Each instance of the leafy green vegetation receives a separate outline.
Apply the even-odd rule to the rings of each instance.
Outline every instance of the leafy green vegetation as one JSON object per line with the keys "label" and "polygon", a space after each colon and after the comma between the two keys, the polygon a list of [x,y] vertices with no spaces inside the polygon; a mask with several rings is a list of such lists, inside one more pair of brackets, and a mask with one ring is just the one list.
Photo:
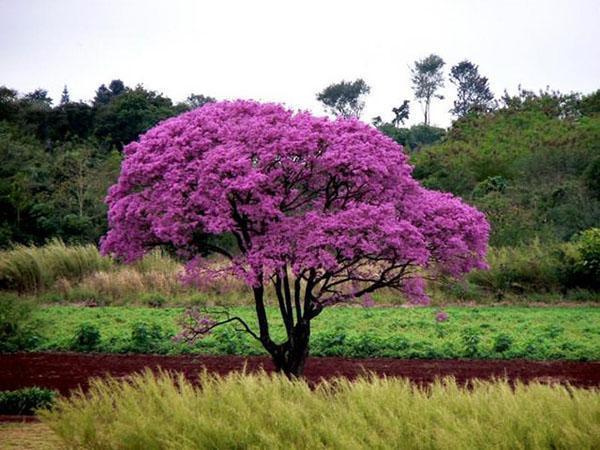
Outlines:
{"label": "leafy green vegetation", "polygon": [[0,391],[0,414],[11,415],[33,415],[35,410],[42,408],[47,408],[51,406],[56,396],[56,392],[48,389],[35,387],[31,387],[10,391]]}
{"label": "leafy green vegetation", "polygon": [[[468,358],[600,360],[600,309],[591,307],[563,308],[546,307],[542,308],[508,307],[448,308],[449,319],[442,322],[435,321],[435,308],[388,308],[336,307],[325,311],[312,328],[311,355],[316,356],[422,358]],[[175,342],[171,339],[179,331],[177,321],[183,312],[182,308],[101,307],[89,308],[60,306],[38,309],[34,315],[40,324],[38,339],[30,346],[30,350],[92,351],[123,353],[128,352],[146,352],[168,354],[190,353],[254,355],[263,354],[261,346],[248,335],[232,326],[220,327],[193,346]],[[278,312],[276,308],[268,308],[269,318],[274,325],[273,333],[276,338],[283,339],[284,330],[277,320]],[[235,307],[230,310],[255,327],[253,310],[249,307]],[[218,315],[220,308],[208,308]]]}
{"label": "leafy green vegetation", "polygon": [[600,198],[597,191],[597,161],[600,156],[600,116],[597,111],[586,110],[582,113],[576,97],[547,92],[538,95],[522,90],[518,97],[506,97],[504,107],[490,114],[470,114],[455,122],[443,141],[414,154],[415,174],[427,187],[451,192],[462,197],[486,213],[492,224],[492,246],[517,246],[538,238],[543,242],[568,240],[584,229],[598,226],[600,222]]}
{"label": "leafy green vegetation", "polygon": [[0,298],[0,352],[9,352],[27,349],[36,345],[38,338],[36,321],[32,317],[32,313],[35,307],[34,303],[28,300],[24,300],[14,295],[2,295]]}
{"label": "leafy green vegetation", "polygon": [[305,381],[263,374],[233,374],[223,377],[202,374],[199,388],[182,378],[147,372],[126,381],[110,379],[93,381],[90,394],[58,399],[55,409],[41,413],[42,420],[71,448],[113,448],[128,449],[289,448],[306,449],[389,448],[399,444],[406,449],[510,449],[517,448],[540,449],[593,449],[600,445],[600,395],[599,391],[537,384],[517,385],[514,389],[506,382],[474,382],[470,389],[458,385],[451,379],[440,381],[427,388],[420,388],[403,379],[362,378],[353,382],[344,379],[322,383],[312,390]]}

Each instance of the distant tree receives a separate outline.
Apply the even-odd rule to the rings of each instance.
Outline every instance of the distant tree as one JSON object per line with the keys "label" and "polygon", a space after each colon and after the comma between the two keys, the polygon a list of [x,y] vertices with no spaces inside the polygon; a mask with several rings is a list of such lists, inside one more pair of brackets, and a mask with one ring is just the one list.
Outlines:
{"label": "distant tree", "polygon": [[404,100],[401,106],[393,108],[391,109],[394,114],[394,119],[392,120],[392,124],[397,127],[398,125],[403,124],[405,120],[409,119],[409,106],[410,100]]}
{"label": "distant tree", "polygon": [[583,96],[581,99],[579,108],[582,115],[591,116],[589,115],[600,114],[600,89],[590,94]]}
{"label": "distant tree", "polygon": [[445,63],[442,58],[434,54],[432,54],[423,59],[414,62],[414,66],[411,70],[413,87],[415,98],[422,104],[424,115],[424,125],[430,125],[430,106],[432,98],[443,99],[444,97],[436,93],[440,89],[444,86],[444,82],[443,67]]}
{"label": "distant tree", "polygon": [[24,122],[24,128],[27,128],[29,132],[35,133],[36,137],[45,144],[47,149],[51,147],[49,140],[50,136],[52,108],[52,100],[48,95],[47,89],[37,89],[32,92],[25,94],[20,100],[20,120]]}
{"label": "distant tree", "polygon": [[55,128],[55,140],[63,141],[75,137],[82,139],[87,139],[93,134],[94,126],[94,111],[92,107],[86,103],[82,102],[69,102],[61,106],[57,112],[61,117],[62,129]]}
{"label": "distant tree", "polygon": [[478,66],[467,60],[464,60],[452,67],[450,73],[450,80],[457,88],[457,97],[450,112],[458,117],[463,117],[468,113],[473,111],[478,112],[484,112],[492,110],[495,106],[494,96],[490,89],[487,78],[479,74]]}
{"label": "distant tree", "polygon": [[31,92],[24,95],[23,100],[27,103],[31,105],[35,105],[37,107],[47,109],[51,107],[52,103],[52,99],[48,95],[48,91],[44,89],[39,88]]}
{"label": "distant tree", "polygon": [[192,93],[187,98],[185,103],[192,109],[194,109],[203,106],[208,103],[216,102],[216,99],[212,97],[200,94],[196,94]]}
{"label": "distant tree", "polygon": [[376,116],[375,118],[374,116],[371,120],[372,125],[376,127],[377,128],[381,127],[384,123],[382,117],[380,116]]}
{"label": "distant tree", "polygon": [[109,104],[112,99],[126,92],[128,88],[124,84],[120,79],[114,79],[110,83],[108,88],[104,83],[97,89],[95,97],[93,100],[93,105],[96,107]]}
{"label": "distant tree", "polygon": [[317,100],[323,103],[330,112],[337,116],[346,118],[353,117],[359,117],[366,103],[361,98],[370,92],[370,88],[363,79],[358,79],[352,82],[341,81],[330,85],[317,95]]}
{"label": "distant tree", "polygon": [[380,131],[388,136],[406,149],[413,152],[421,150],[424,147],[440,142],[445,135],[445,129],[429,126],[422,124],[413,126],[409,128],[404,128],[398,127],[391,123],[383,123],[377,127]]}
{"label": "distant tree", "polygon": [[65,85],[62,92],[60,103],[60,105],[64,105],[70,102],[70,96],[66,85]]}
{"label": "distant tree", "polygon": [[105,84],[101,84],[96,91],[95,96],[93,100],[93,104],[96,108],[101,105],[107,105],[110,101],[112,97],[111,91],[107,88]]}
{"label": "distant tree", "polygon": [[10,122],[15,121],[17,117],[20,108],[18,100],[18,92],[5,86],[0,86],[0,120],[6,120]]}
{"label": "distant tree", "polygon": [[123,82],[119,79],[115,79],[114,81],[113,79],[109,85],[109,88],[111,92],[113,97],[121,94],[125,92],[126,88],[126,87]]}
{"label": "distant tree", "polygon": [[160,121],[175,114],[171,100],[153,91],[149,91],[139,85],[134,89],[129,89],[112,99],[108,104],[98,108],[96,115],[96,126],[95,135],[102,141],[119,149],[124,145],[136,139],[140,134],[153,126]]}
{"label": "distant tree", "polygon": [[580,94],[576,93],[563,94],[559,91],[551,90],[548,86],[545,90],[541,90],[537,93],[523,88],[519,84],[517,95],[512,96],[505,90],[501,100],[504,110],[515,112],[528,111],[538,111],[550,118],[567,119],[577,119],[581,114],[581,105]]}

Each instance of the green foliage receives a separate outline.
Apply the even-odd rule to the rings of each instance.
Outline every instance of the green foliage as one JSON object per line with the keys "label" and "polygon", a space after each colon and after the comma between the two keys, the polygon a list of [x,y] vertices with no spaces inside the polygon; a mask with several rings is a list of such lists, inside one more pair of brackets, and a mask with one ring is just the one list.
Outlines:
{"label": "green foliage", "polygon": [[579,107],[581,112],[581,114],[590,116],[600,114],[600,88],[594,92],[588,95],[582,97]]}
{"label": "green foliage", "polygon": [[511,337],[505,333],[501,333],[494,337],[494,343],[493,350],[498,353],[503,353],[507,351],[512,347],[513,341]]}
{"label": "green foliage", "polygon": [[596,199],[600,199],[600,157],[597,157],[591,161],[587,167],[583,175],[584,177],[584,182],[590,192]]}
{"label": "green foliage", "polygon": [[360,78],[351,82],[342,81],[330,85],[317,94],[317,100],[323,103],[328,110],[335,115],[347,118],[350,117],[359,117],[364,107],[365,103],[361,98],[370,92],[370,88],[364,80]]}
{"label": "green foliage", "polygon": [[78,351],[92,351],[97,349],[101,338],[101,333],[97,326],[88,322],[83,322],[78,327],[74,335],[72,342],[71,349]]}
{"label": "green foliage", "polygon": [[149,91],[138,85],[134,89],[126,88],[123,92],[113,96],[106,105],[99,106],[96,115],[96,127],[95,134],[100,140],[120,149],[125,145],[137,139],[139,135],[150,128],[161,120],[173,116],[175,112],[171,100],[153,91]]}
{"label": "green foliage", "polygon": [[592,228],[582,232],[576,237],[575,242],[577,257],[572,263],[570,272],[574,276],[575,280],[571,280],[571,284],[576,284],[581,287],[588,288],[596,290],[600,290],[600,228]]}
{"label": "green foliage", "polygon": [[389,448],[473,450],[493,448],[564,449],[597,448],[599,436],[600,395],[598,391],[535,383],[512,386],[506,381],[489,382],[475,381],[470,387],[460,386],[452,379],[445,379],[426,387],[416,387],[406,379],[366,377],[353,381],[342,379],[322,382],[313,388],[301,379],[290,380],[282,376],[236,373],[223,377],[202,373],[198,388],[182,377],[147,371],[123,382],[115,379],[94,380],[88,395],[81,392],[69,398],[60,398],[51,411],[42,411],[41,418],[69,448],[172,449],[246,448],[305,449]]}
{"label": "green foliage", "polygon": [[524,90],[519,96],[505,98],[506,107],[489,114],[468,115],[454,123],[443,141],[413,154],[414,175],[430,188],[451,192],[464,198],[486,213],[492,225],[491,244],[495,246],[516,246],[540,238],[543,242],[566,241],[582,230],[595,226],[600,222],[600,199],[596,192],[596,161],[600,156],[600,115],[582,116],[577,109],[577,97],[550,93],[534,94]]}
{"label": "green foliage", "polygon": [[140,322],[136,322],[133,326],[131,333],[131,344],[130,351],[137,353],[160,353],[160,343],[166,339],[159,324],[154,323]]}
{"label": "green foliage", "polygon": [[2,295],[0,298],[0,352],[10,352],[28,349],[33,347],[38,343],[37,325],[37,321],[32,318],[34,311],[34,307],[32,303],[13,295]]}
{"label": "green foliage", "polygon": [[545,244],[535,239],[531,244],[518,247],[511,247],[491,248],[488,254],[489,269],[472,272],[467,278],[469,282],[484,289],[500,299],[507,293],[512,292],[520,294],[538,292],[559,292],[563,285],[562,274],[565,264],[562,253],[572,248],[567,244]]}
{"label": "green foliage", "polygon": [[36,387],[32,387],[9,391],[0,391],[0,414],[5,415],[33,415],[37,409],[48,408],[52,406],[56,398],[56,392],[48,389]]}
{"label": "green foliage", "polygon": [[443,96],[437,93],[444,86],[443,67],[445,63],[443,59],[437,55],[432,54],[422,59],[414,62],[414,66],[411,69],[411,77],[412,87],[416,99],[420,100],[424,113],[424,125],[430,125],[430,108],[431,100],[435,98],[443,99]]}
{"label": "green foliage", "polygon": [[426,146],[438,143],[442,140],[446,133],[444,129],[423,124],[419,125],[415,125],[409,128],[400,128],[390,123],[385,123],[378,126],[378,129],[385,134],[404,147],[407,151],[417,151]]}
{"label": "green foliage", "polygon": [[[448,307],[449,320],[440,323],[435,320],[436,308],[372,308],[338,307],[324,311],[322,319],[314,323],[311,333],[310,355],[323,356],[417,358],[502,358],[600,360],[600,309],[593,307],[535,307],[471,307]],[[265,354],[260,345],[250,336],[231,325],[219,327],[192,346],[174,342],[171,338],[180,331],[176,322],[184,311],[180,308],[104,307],[89,308],[58,306],[49,306],[35,312],[34,317],[43,325],[40,338],[27,349],[38,351],[61,351],[73,349],[73,336],[81,334],[82,324],[101,335],[103,339],[93,338],[93,351],[117,353],[144,352],[175,354],[189,353],[250,355]],[[277,307],[268,307],[267,311],[274,338],[278,341],[284,340],[285,330],[280,321]],[[252,307],[231,308],[231,314],[241,317],[256,330],[256,322]],[[209,313],[223,310],[208,308]]]}
{"label": "green foliage", "polygon": [[491,92],[487,78],[479,74],[478,66],[467,60],[463,60],[451,68],[450,75],[450,81],[457,87],[457,97],[450,112],[458,117],[462,117],[470,113],[480,113],[489,111],[493,109],[495,105],[494,96]]}

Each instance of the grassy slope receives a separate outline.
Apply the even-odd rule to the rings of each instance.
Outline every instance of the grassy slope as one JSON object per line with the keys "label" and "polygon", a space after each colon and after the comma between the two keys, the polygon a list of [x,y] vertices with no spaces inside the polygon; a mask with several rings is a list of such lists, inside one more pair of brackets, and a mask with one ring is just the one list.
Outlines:
{"label": "grassy slope", "polygon": [[[449,320],[443,323],[436,323],[434,308],[373,308],[339,307],[326,310],[313,323],[311,353],[316,356],[335,355],[358,357],[375,356],[409,358],[508,358],[600,360],[600,309],[591,307],[565,308],[488,307],[468,308],[448,308]],[[73,338],[82,322],[92,324],[100,330],[101,340],[94,350],[108,352],[151,352],[176,354],[194,351],[215,354],[263,354],[261,347],[244,333],[237,333],[233,327],[221,327],[201,341],[194,348],[174,343],[169,339],[177,332],[176,318],[183,312],[178,308],[159,309],[122,307],[89,308],[57,306],[42,309],[35,313],[40,322],[40,338],[34,350],[73,350]],[[248,307],[239,307],[229,310],[255,325],[253,310]],[[283,337],[283,328],[279,325],[276,309],[268,309],[274,333],[277,338]],[[158,329],[153,333],[153,325]]]}
{"label": "grassy slope", "polygon": [[[538,237],[545,241],[569,239],[576,232],[598,225],[600,218],[600,198],[589,189],[585,173],[592,162],[600,157],[600,116],[583,117],[578,120],[561,120],[538,111],[513,112],[504,110],[493,115],[473,117],[456,123],[443,142],[429,147],[414,155],[415,174],[427,187],[455,193],[485,212],[492,224],[492,246],[514,246]],[[493,180],[502,182],[489,184]]]}

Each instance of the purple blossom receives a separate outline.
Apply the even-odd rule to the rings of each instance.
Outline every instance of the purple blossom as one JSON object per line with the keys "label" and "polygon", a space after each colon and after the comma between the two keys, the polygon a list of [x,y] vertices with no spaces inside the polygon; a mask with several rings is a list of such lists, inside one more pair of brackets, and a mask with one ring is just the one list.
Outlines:
{"label": "purple blossom", "polygon": [[190,260],[183,277],[186,282],[201,287],[202,279],[217,276],[195,256],[212,250],[198,236],[228,232],[237,237],[240,247],[236,255],[226,255],[230,265],[222,270],[254,287],[285,271],[296,277],[306,277],[308,272],[316,281],[312,301],[321,306],[357,299],[368,285],[401,290],[412,303],[425,304],[428,300],[422,275],[440,273],[457,277],[475,268],[484,268],[489,226],[483,214],[452,195],[426,190],[411,177],[412,168],[399,145],[373,128],[355,119],[332,120],[314,117],[306,112],[295,113],[277,104],[263,104],[251,101],[212,103],[161,123],[127,146],[118,183],[111,188],[107,197],[110,230],[100,243],[103,254],[113,254],[128,262],[138,259],[152,246],[164,244],[176,249]]}
{"label": "purple blossom", "polygon": [[447,320],[448,320],[448,313],[447,313],[443,311],[439,311],[438,313],[437,311],[436,318],[435,316],[437,322],[443,322]]}

